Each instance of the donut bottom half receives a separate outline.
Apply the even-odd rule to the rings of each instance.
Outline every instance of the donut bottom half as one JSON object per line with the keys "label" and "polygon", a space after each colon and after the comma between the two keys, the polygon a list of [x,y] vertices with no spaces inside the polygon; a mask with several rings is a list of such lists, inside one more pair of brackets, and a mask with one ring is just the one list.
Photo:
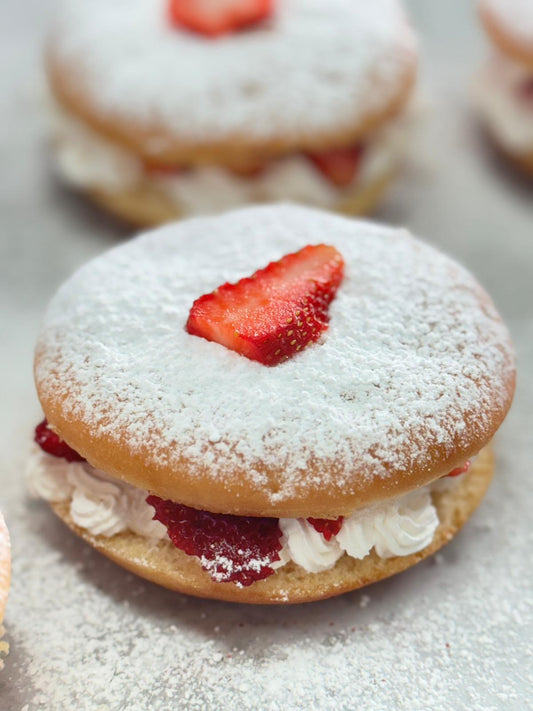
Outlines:
{"label": "donut bottom half", "polygon": [[54,511],[71,529],[104,555],[133,573],[169,589],[199,597],[254,604],[286,604],[308,602],[327,598],[360,588],[398,573],[425,559],[450,541],[479,505],[492,479],[494,468],[494,457],[489,447],[485,447],[478,455],[468,474],[451,489],[433,492],[432,497],[440,522],[430,545],[415,554],[385,559],[378,557],[374,550],[361,561],[343,555],[332,569],[319,573],[309,573],[291,561],[268,578],[243,588],[231,583],[215,583],[202,569],[197,559],[184,553],[165,540],[155,543],[130,532],[121,533],[109,538],[94,536],[76,526],[69,513],[70,501],[51,504]]}
{"label": "donut bottom half", "polygon": [[[123,221],[138,227],[150,227],[186,217],[186,213],[163,191],[146,182],[137,187],[121,191],[108,191],[104,189],[89,189],[85,191],[92,201]],[[342,197],[331,209],[336,212],[357,216],[371,213],[381,200],[387,188],[395,176],[395,171],[391,171],[386,174],[367,183],[363,186],[357,186],[350,192]]]}

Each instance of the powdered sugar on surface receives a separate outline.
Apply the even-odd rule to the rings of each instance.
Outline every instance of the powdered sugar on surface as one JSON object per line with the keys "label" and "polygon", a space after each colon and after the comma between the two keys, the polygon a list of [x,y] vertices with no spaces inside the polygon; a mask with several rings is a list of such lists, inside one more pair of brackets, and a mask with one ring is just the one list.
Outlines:
{"label": "powdered sugar on surface", "polygon": [[[111,114],[130,121],[157,121],[187,141],[217,140],[243,135],[266,140],[279,135],[289,138],[311,132],[349,129],[369,112],[382,111],[398,93],[416,49],[413,34],[407,29],[397,0],[373,0],[367,3],[350,0],[278,0],[272,20],[260,28],[227,36],[215,41],[172,27],[167,18],[167,0],[65,0],[60,11],[51,43],[54,54],[67,68],[74,64],[80,73],[80,81],[90,94],[91,103],[104,115]],[[379,92],[373,91],[376,81],[384,86]]]}
{"label": "powdered sugar on surface", "polygon": [[[56,709],[145,711],[150,708],[218,711],[235,708],[296,711],[305,708],[336,711],[402,709],[468,708],[473,711],[528,709],[523,693],[532,677],[526,664],[517,671],[515,660],[527,658],[528,636],[533,632],[530,585],[519,551],[507,542],[522,535],[521,516],[527,516],[527,507],[513,496],[503,496],[494,495],[462,537],[443,550],[440,565],[427,562],[394,579],[330,601],[289,608],[249,607],[188,598],[153,586],[117,568],[64,529],[46,507],[32,504],[15,528],[34,555],[16,559],[10,630],[14,654],[4,673],[22,677],[29,711]],[[496,533],[503,512],[512,512],[504,539]],[[502,639],[514,651],[503,660],[498,652]]]}
{"label": "powdered sugar on surface", "polygon": [[[503,405],[508,395],[503,387],[513,363],[507,332],[489,301],[481,308],[478,285],[467,271],[434,249],[411,238],[407,232],[293,206],[242,209],[220,218],[204,218],[162,228],[112,251],[84,266],[60,289],[50,305],[39,341],[40,358],[36,378],[43,395],[64,398],[63,411],[88,423],[96,433],[118,439],[125,434],[132,451],[142,451],[147,466],[162,463],[173,467],[182,456],[194,467],[209,466],[212,480],[222,478],[230,485],[236,468],[253,488],[268,485],[256,469],[260,463],[285,470],[280,487],[271,493],[273,502],[318,487],[350,488],[354,461],[365,478],[384,477],[392,470],[408,470],[426,462],[428,445],[443,445],[447,450],[467,448],[471,436],[464,423],[465,414],[474,412],[483,432],[489,407]],[[346,275],[330,308],[330,326],[323,341],[273,369],[249,360],[221,346],[188,334],[184,328],[192,301],[227,281],[233,282],[303,246],[322,242],[336,246],[345,258]],[[310,460],[325,462],[322,472],[311,482],[306,466]],[[102,424],[111,413],[111,424]]]}
{"label": "powdered sugar on surface", "polygon": [[517,40],[529,43],[533,46],[533,3],[529,0],[481,0],[480,4],[491,12],[504,29],[503,30],[516,37]]}

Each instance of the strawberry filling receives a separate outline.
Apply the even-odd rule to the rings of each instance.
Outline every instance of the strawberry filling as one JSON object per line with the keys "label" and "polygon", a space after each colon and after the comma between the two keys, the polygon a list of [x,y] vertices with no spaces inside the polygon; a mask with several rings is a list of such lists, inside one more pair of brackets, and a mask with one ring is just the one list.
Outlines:
{"label": "strawberry filling", "polygon": [[314,153],[309,153],[308,157],[311,161],[327,180],[337,187],[345,187],[351,184],[354,180],[358,172],[362,157],[364,148],[362,143],[350,148],[336,149]]}
{"label": "strawberry filling", "polygon": [[142,164],[143,170],[146,175],[156,177],[174,177],[185,171],[185,168],[178,166],[173,166],[166,164],[156,162],[158,161],[147,159],[143,159]]}
{"label": "strawberry filling", "polygon": [[42,450],[55,457],[62,458],[69,462],[80,462],[86,460],[74,450],[55,433],[50,428],[46,419],[45,419],[35,428],[34,441],[40,446]]}
{"label": "strawberry filling", "polygon": [[150,494],[146,501],[156,509],[154,519],[160,521],[167,529],[169,537],[174,545],[189,555],[198,556],[203,567],[215,582],[233,582],[243,586],[248,586],[273,574],[272,564],[280,560],[279,553],[282,547],[281,536],[278,519],[215,514],[194,509]]}
{"label": "strawberry filling", "polygon": [[[352,184],[358,174],[365,148],[364,144],[360,143],[354,147],[304,154],[309,161],[321,175],[326,180],[338,188],[342,188]],[[143,159],[143,170],[147,176],[160,177],[175,177],[191,169],[182,165],[174,166],[158,162],[152,159]],[[253,179],[262,176],[271,163],[267,161],[251,163],[248,165],[228,167],[229,172],[243,179]]]}
{"label": "strawberry filling", "polygon": [[292,357],[304,348],[317,341],[328,326],[328,309],[342,280],[344,272],[344,263],[341,255],[334,247],[322,245],[306,247],[275,262],[234,284],[225,283],[213,292],[202,296],[193,303],[185,329],[191,334],[215,342],[248,358],[269,366],[274,366]]}
{"label": "strawberry filling", "polygon": [[341,516],[336,519],[331,519],[309,518],[307,520],[315,529],[315,530],[323,535],[326,541],[330,541],[333,537],[337,535],[341,529],[344,518],[345,517]]}
{"label": "strawberry filling", "polygon": [[170,21],[172,25],[186,29],[198,34],[212,38],[246,29],[254,26],[270,17],[273,10],[273,0],[170,0],[168,8]]}
{"label": "strawberry filling", "polygon": [[448,474],[444,476],[452,477],[455,477],[467,472],[471,465],[471,463],[469,459],[464,465],[453,470]]}
{"label": "strawberry filling", "polygon": [[533,75],[524,80],[518,87],[518,93],[520,98],[527,103],[533,104]]}

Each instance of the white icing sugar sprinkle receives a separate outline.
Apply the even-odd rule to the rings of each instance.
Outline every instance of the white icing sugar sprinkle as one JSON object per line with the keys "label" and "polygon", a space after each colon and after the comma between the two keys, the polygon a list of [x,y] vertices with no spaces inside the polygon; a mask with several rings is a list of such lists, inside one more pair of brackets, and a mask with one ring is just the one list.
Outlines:
{"label": "white icing sugar sprinkle", "polygon": [[[415,51],[415,39],[405,23],[398,0],[373,0],[367,3],[350,0],[283,0],[276,2],[273,18],[260,29],[233,34],[215,41],[171,26],[167,18],[167,0],[66,0],[58,17],[51,43],[54,55],[67,67],[75,65],[92,103],[103,113],[127,119],[157,121],[187,140],[217,140],[243,134],[266,139],[280,134],[290,138],[306,132],[350,128],[369,111],[381,110],[396,96]],[[153,154],[165,148],[160,137],[150,137]],[[384,86],[379,92],[373,90],[377,81]]]}
{"label": "white icing sugar sprinkle", "polygon": [[517,40],[531,43],[533,52],[533,3],[529,0],[482,0],[481,5],[487,8],[508,33],[516,37]]}
{"label": "white icing sugar sprinkle", "polygon": [[[72,276],[57,293],[48,310],[39,341],[40,361],[36,376],[44,397],[62,398],[66,414],[87,421],[97,434],[117,439],[125,432],[131,449],[146,452],[146,466],[161,464],[173,466],[184,455],[193,467],[208,465],[212,479],[230,477],[238,467],[251,487],[265,487],[265,478],[257,469],[257,462],[283,467],[285,473],[279,491],[270,491],[273,501],[304,492],[311,486],[348,487],[354,460],[365,476],[386,476],[387,469],[407,469],[426,462],[428,445],[435,443],[447,448],[469,446],[464,414],[474,411],[481,429],[488,425],[485,412],[504,404],[507,396],[503,386],[513,362],[507,332],[489,300],[480,308],[479,287],[472,276],[452,260],[400,230],[293,206],[247,208],[218,218],[202,218],[165,226],[95,259]],[[277,367],[269,368],[184,331],[192,301],[227,281],[233,282],[306,245],[322,242],[337,246],[346,261],[345,278],[330,308],[330,326],[323,341]],[[308,459],[335,463],[311,479],[306,468]]]}

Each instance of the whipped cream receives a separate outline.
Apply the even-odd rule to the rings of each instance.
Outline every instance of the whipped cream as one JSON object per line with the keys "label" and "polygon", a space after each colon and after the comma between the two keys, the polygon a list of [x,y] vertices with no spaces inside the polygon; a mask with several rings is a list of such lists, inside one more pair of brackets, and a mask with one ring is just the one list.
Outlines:
{"label": "whipped cream", "polygon": [[[431,491],[455,486],[462,476],[440,480],[402,496],[361,509],[346,517],[338,534],[328,541],[305,519],[279,519],[283,545],[279,559],[271,567],[277,570],[291,560],[311,574],[331,569],[343,554],[361,560],[374,549],[379,558],[409,555],[425,548],[432,540],[439,523],[437,512],[431,501]],[[28,489],[31,495],[51,502],[70,501],[70,514],[75,524],[94,535],[109,537],[126,530],[156,541],[166,538],[166,527],[153,519],[154,508],[145,502],[148,492],[113,478],[94,468],[86,462],[71,462],[49,455],[34,444],[29,458],[27,472]]]}
{"label": "whipped cream", "polygon": [[379,557],[406,556],[423,549],[432,541],[434,533],[439,524],[437,513],[431,501],[430,487],[425,487],[401,497],[362,509],[345,518],[339,533],[328,541],[305,519],[280,519],[280,526],[284,537],[284,541],[290,552],[292,560],[309,572],[318,572],[332,568],[344,553],[355,559],[363,559],[374,549]]}
{"label": "whipped cream", "polygon": [[332,208],[359,187],[363,188],[390,175],[400,166],[418,111],[410,106],[398,117],[373,134],[365,148],[358,171],[352,183],[341,188],[333,186],[303,154],[293,154],[275,159],[268,163],[260,173],[252,178],[242,177],[218,166],[202,166],[174,174],[146,172],[140,159],[120,146],[108,140],[55,105],[53,109],[53,127],[56,167],[59,174],[67,182],[79,188],[105,190],[111,192],[120,192],[143,186],[159,191],[185,213],[204,214],[249,203],[288,200],[307,203],[326,208]]}
{"label": "whipped cream", "polygon": [[474,89],[474,99],[481,116],[490,131],[503,147],[512,153],[521,154],[533,152],[533,104],[527,102],[520,95],[519,90],[520,84],[532,77],[532,70],[508,59],[500,55],[495,55],[486,64],[478,76]]}
{"label": "whipped cream", "polygon": [[53,104],[51,110],[52,131],[54,143],[56,168],[59,174],[72,185],[78,188],[99,188],[111,191],[122,191],[134,188],[142,178],[142,165],[138,158],[116,144],[102,137],[80,121],[70,116]]}
{"label": "whipped cream", "polygon": [[166,536],[167,532],[162,523],[153,520],[154,509],[146,501],[147,492],[112,477],[84,462],[71,462],[49,455],[34,445],[28,459],[27,472],[27,485],[30,494],[52,503],[70,501],[70,514],[75,524],[92,534],[110,537],[123,531],[129,530],[141,536],[158,541]]}
{"label": "whipped cream", "polygon": [[381,503],[358,512],[347,518],[337,536],[338,542],[348,555],[361,560],[374,548],[379,557],[384,558],[409,555],[423,549],[432,541],[434,533],[439,524],[437,513],[432,503],[429,487],[425,487],[393,500]]}
{"label": "whipped cream", "polygon": [[332,568],[339,558],[343,555],[343,551],[335,538],[328,541],[305,519],[280,519],[279,523],[283,536],[282,542],[289,553],[292,560],[308,572],[317,573]]}

